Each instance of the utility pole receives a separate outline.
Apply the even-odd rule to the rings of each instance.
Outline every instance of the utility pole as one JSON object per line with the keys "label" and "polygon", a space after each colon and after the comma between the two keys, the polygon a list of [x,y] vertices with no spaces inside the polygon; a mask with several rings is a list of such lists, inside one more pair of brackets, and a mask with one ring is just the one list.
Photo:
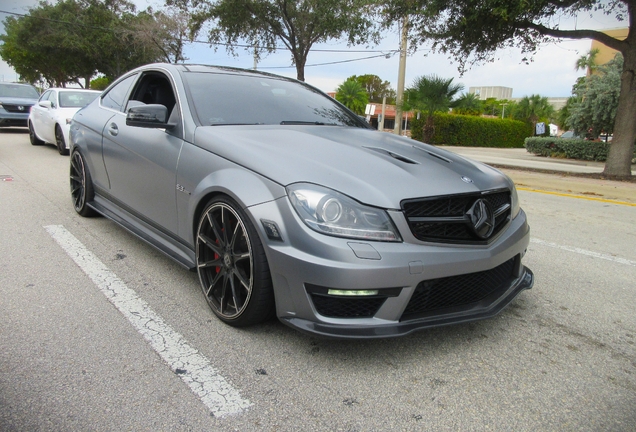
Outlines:
{"label": "utility pole", "polygon": [[505,107],[508,104],[506,103],[502,104],[500,104],[502,107],[502,119],[504,119]]}
{"label": "utility pole", "polygon": [[386,96],[383,96],[382,109],[381,114],[381,118],[379,122],[378,123],[378,130],[383,131],[384,129],[385,112],[386,108]]}
{"label": "utility pole", "polygon": [[404,87],[406,63],[407,48],[408,26],[408,16],[405,16],[403,22],[402,28],[399,66],[396,103],[395,120],[394,134],[401,135],[402,129],[402,107],[404,91]]}

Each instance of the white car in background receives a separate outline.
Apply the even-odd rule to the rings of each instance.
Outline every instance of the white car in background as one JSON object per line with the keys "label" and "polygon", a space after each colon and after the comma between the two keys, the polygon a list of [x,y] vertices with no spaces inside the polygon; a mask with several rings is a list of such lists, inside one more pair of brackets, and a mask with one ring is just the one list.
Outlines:
{"label": "white car in background", "polygon": [[41,145],[47,143],[56,145],[60,154],[69,155],[69,132],[71,120],[76,112],[94,100],[101,92],[97,91],[78,89],[52,88],[43,93],[37,103],[31,109],[28,121],[30,140],[32,145]]}

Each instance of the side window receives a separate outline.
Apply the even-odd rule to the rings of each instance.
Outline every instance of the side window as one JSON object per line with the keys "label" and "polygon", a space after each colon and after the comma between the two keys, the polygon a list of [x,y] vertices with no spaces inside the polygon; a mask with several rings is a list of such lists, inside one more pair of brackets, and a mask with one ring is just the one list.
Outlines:
{"label": "side window", "polygon": [[131,95],[129,106],[133,105],[139,102],[146,104],[160,104],[166,106],[170,115],[176,103],[175,95],[169,79],[164,74],[157,72],[150,72],[143,75],[135,87]]}
{"label": "side window", "polygon": [[50,91],[50,93],[48,97],[48,100],[51,101],[52,105],[52,108],[56,108],[58,105],[57,96],[57,92],[55,91]]}
{"label": "side window", "polygon": [[48,100],[49,97],[52,92],[51,90],[47,90],[47,91],[43,93],[39,99],[39,101],[44,101]]}
{"label": "side window", "polygon": [[136,74],[128,77],[123,80],[109,90],[106,94],[102,96],[101,104],[105,107],[120,111],[123,111],[123,107],[125,100],[126,95],[127,95],[131,85],[137,77]]}

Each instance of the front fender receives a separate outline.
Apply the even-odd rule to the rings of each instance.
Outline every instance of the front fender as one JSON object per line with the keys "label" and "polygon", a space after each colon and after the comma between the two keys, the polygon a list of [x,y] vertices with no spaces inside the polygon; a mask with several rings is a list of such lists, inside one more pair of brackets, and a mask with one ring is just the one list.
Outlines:
{"label": "front fender", "polygon": [[179,167],[183,166],[188,167],[187,173],[177,169],[177,203],[179,215],[179,234],[189,244],[194,246],[194,227],[198,223],[199,215],[207,204],[215,195],[222,194],[232,197],[243,209],[252,206],[277,199],[286,194],[284,187],[258,174],[210,152],[194,146],[185,145],[179,161]]}

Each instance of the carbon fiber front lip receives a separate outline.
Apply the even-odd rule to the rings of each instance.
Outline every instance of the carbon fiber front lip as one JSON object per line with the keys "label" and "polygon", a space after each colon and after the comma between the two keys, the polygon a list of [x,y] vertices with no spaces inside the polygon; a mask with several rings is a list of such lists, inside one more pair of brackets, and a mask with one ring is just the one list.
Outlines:
{"label": "carbon fiber front lip", "polygon": [[499,313],[514,300],[519,293],[527,289],[532,289],[534,282],[534,276],[531,270],[524,266],[522,274],[499,299],[488,307],[477,310],[472,310],[452,315],[442,315],[429,317],[421,319],[376,326],[360,326],[353,323],[346,325],[337,325],[318,323],[294,317],[280,317],[281,322],[293,328],[310,334],[332,338],[353,339],[365,339],[386,338],[403,336],[418,330],[454,324],[464,323],[493,317]]}

